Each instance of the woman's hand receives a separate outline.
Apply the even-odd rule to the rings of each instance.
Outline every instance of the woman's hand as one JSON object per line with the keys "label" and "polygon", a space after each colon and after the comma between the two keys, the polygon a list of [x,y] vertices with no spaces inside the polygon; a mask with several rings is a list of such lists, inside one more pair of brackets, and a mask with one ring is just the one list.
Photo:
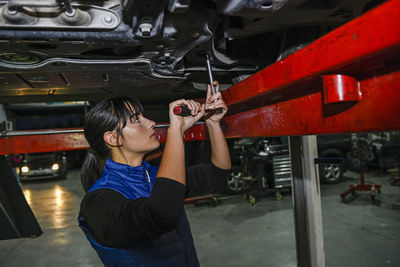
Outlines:
{"label": "woman's hand", "polygon": [[[179,127],[179,128],[182,132],[183,133],[188,129],[194,125],[194,123],[204,116],[205,112],[205,105],[197,102],[193,100],[189,100],[181,99],[170,103],[169,107],[170,127]],[[174,114],[173,111],[174,108],[181,105],[186,105],[191,111],[191,115],[184,117],[177,115]]]}
{"label": "woman's hand", "polygon": [[208,85],[206,101],[206,112],[221,108],[222,112],[218,114],[212,113],[206,116],[206,122],[208,122],[219,123],[226,113],[228,109],[228,108],[224,101],[220,92],[219,91],[219,83],[216,81],[213,82],[216,92],[213,96],[211,92],[211,87],[212,86]]}

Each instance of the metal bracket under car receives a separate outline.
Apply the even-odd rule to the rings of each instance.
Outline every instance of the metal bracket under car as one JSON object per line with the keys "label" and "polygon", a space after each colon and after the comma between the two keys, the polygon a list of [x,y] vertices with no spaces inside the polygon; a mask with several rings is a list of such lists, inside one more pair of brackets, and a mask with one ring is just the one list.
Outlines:
{"label": "metal bracket under car", "polygon": [[[58,1],[54,0],[38,1],[33,1],[15,0],[13,1],[0,1],[0,28],[11,28],[58,29],[71,29],[112,30],[119,26],[121,22],[120,16],[114,11],[108,8],[98,6],[73,3],[66,1]],[[63,2],[66,2],[70,4],[61,5]]]}

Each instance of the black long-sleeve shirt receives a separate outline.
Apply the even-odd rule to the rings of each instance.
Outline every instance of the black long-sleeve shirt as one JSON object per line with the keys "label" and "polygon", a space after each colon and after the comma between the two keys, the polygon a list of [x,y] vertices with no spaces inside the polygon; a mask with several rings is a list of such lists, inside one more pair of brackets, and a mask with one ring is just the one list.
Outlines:
{"label": "black long-sleeve shirt", "polygon": [[225,190],[227,178],[230,174],[229,170],[220,169],[213,165],[203,163],[188,168],[186,174],[186,187],[182,184],[171,179],[158,177],[155,181],[152,191],[149,198],[129,199],[125,198],[122,194],[110,189],[99,189],[86,194],[81,204],[81,213],[87,223],[97,242],[103,245],[111,247],[124,247],[130,243],[156,237],[175,228],[183,208],[183,198],[209,193],[221,192]]}

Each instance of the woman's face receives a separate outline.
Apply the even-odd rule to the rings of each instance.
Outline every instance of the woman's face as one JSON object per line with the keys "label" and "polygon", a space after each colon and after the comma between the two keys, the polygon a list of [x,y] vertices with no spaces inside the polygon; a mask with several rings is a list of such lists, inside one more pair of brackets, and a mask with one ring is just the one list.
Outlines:
{"label": "woman's face", "polygon": [[134,156],[135,154],[142,155],[152,151],[158,148],[160,144],[155,133],[154,128],[155,122],[144,117],[143,114],[139,114],[138,119],[132,118],[132,120],[127,122],[126,126],[122,130],[122,136],[120,137],[121,149],[125,155],[129,154]]}

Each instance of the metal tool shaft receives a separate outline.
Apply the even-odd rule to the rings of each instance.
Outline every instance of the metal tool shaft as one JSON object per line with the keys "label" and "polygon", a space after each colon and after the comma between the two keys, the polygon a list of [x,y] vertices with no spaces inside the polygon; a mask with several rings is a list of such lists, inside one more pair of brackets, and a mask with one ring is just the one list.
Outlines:
{"label": "metal tool shaft", "polygon": [[216,90],[214,84],[213,85],[214,80],[212,75],[212,71],[210,62],[210,58],[209,54],[206,54],[206,60],[207,70],[210,82],[212,94],[215,94],[216,92]]}

